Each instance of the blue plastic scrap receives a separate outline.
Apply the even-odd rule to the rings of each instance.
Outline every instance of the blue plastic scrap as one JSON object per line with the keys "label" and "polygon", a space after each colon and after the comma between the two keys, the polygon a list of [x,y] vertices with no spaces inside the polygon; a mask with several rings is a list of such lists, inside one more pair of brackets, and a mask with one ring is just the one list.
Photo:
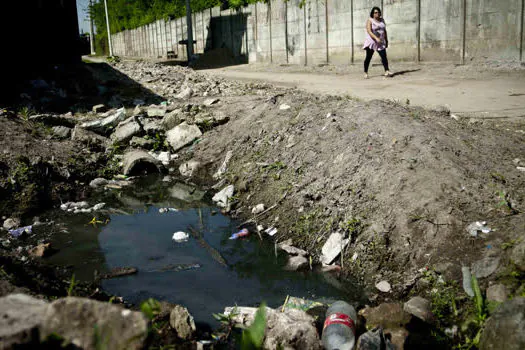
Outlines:
{"label": "blue plastic scrap", "polygon": [[32,225],[28,226],[22,227],[15,229],[9,230],[9,232],[12,236],[17,238],[21,236],[22,234],[26,233],[31,234],[32,232]]}

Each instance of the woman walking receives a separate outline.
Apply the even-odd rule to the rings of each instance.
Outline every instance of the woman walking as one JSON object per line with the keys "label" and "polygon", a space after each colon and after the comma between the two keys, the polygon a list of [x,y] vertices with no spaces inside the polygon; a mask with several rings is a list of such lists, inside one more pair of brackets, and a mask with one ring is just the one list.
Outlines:
{"label": "woman walking", "polygon": [[390,77],[391,75],[388,64],[386,49],[388,46],[388,40],[386,28],[386,25],[382,17],[381,10],[377,7],[373,7],[370,14],[370,18],[367,20],[366,27],[366,35],[363,49],[366,51],[366,57],[364,63],[364,76],[366,80],[368,77],[368,70],[374,51],[377,51],[381,58],[381,60],[385,70],[385,77]]}

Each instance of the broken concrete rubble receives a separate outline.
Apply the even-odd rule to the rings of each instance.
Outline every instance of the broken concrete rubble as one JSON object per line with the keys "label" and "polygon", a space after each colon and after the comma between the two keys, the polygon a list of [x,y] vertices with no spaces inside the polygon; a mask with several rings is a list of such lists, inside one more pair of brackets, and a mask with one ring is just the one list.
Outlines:
{"label": "broken concrete rubble", "polygon": [[170,130],[166,134],[166,139],[169,144],[175,152],[179,150],[185,146],[191,143],[196,139],[203,135],[199,128],[195,125],[189,125],[185,122],[181,124]]}

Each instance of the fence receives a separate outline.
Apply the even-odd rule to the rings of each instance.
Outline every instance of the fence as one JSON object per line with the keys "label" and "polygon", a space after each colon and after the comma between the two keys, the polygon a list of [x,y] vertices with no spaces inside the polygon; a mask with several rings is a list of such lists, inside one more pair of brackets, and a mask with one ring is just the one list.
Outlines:
{"label": "fence", "polygon": [[[361,59],[366,21],[373,6],[380,6],[387,26],[389,39],[389,55],[391,59],[411,61],[451,61],[462,63],[480,59],[523,61],[525,0],[307,0],[305,6],[299,7],[300,0],[272,0],[267,3],[256,3],[238,10],[221,10],[217,7],[193,14],[193,27],[196,53],[202,53],[207,50],[226,47],[231,50],[238,59],[250,62],[265,62],[299,64],[347,64]],[[170,50],[179,58],[186,59],[186,48],[177,42],[186,39],[186,17],[168,21],[160,21],[132,30],[128,30],[113,35],[114,51],[118,56],[166,58]]]}

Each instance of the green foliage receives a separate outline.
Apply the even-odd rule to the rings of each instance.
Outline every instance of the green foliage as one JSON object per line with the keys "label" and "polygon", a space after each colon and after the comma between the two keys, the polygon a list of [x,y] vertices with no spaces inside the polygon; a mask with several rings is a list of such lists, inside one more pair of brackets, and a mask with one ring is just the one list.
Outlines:
{"label": "green foliage", "polygon": [[241,341],[241,349],[244,350],[262,349],[265,334],[266,324],[266,304],[262,303],[259,307],[255,315],[254,321],[251,326],[243,331]]}
{"label": "green foliage", "polygon": [[74,295],[74,291],[77,285],[78,285],[78,281],[75,279],[75,275],[73,274],[70,281],[67,291],[67,296],[72,296]]}
{"label": "green foliage", "polygon": [[483,297],[476,277],[472,274],[471,284],[472,282],[472,288],[474,292],[475,296],[475,304],[477,313],[477,317],[479,322],[483,322],[485,320],[486,316],[485,309],[485,305]]}
{"label": "green foliage", "polygon": [[155,316],[159,314],[161,310],[161,306],[159,302],[153,298],[149,298],[149,299],[143,302],[140,307],[141,310],[148,319],[152,320]]}

